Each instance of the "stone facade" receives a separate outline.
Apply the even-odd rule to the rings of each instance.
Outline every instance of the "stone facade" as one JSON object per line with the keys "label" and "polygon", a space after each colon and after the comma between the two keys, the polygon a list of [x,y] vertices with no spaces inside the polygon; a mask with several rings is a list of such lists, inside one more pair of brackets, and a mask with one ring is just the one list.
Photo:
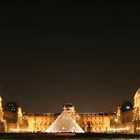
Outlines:
{"label": "stone facade", "polygon": [[92,113],[81,113],[80,115],[79,113],[80,119],[80,125],[82,129],[86,132],[101,132],[99,133],[107,132],[110,128],[110,116],[109,114],[101,113],[96,113],[98,114]]}

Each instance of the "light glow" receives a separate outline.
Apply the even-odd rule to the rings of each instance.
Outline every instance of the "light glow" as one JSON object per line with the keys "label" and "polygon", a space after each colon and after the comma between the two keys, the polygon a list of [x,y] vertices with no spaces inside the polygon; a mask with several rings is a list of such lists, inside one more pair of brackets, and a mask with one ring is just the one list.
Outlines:
{"label": "light glow", "polygon": [[81,128],[71,116],[70,116],[66,110],[64,110],[50,126],[45,132],[50,133],[60,133],[64,132],[65,134],[65,132],[78,133],[84,133],[84,132]]}

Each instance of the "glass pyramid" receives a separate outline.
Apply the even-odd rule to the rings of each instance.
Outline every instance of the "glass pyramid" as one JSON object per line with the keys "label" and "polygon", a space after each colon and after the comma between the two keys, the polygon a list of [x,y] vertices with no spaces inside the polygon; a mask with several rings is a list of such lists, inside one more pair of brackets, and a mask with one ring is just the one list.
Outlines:
{"label": "glass pyramid", "polygon": [[50,133],[63,133],[67,132],[76,133],[84,133],[84,132],[81,128],[71,116],[70,116],[66,110],[64,110],[50,126],[50,127],[47,128],[45,132]]}

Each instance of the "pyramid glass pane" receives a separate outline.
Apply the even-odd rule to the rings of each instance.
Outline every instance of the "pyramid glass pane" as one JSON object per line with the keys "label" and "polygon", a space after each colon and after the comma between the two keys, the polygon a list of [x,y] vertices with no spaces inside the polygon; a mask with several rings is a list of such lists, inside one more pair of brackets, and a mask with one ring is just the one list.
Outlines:
{"label": "pyramid glass pane", "polygon": [[45,132],[50,133],[58,133],[65,132],[80,133],[84,133],[84,132],[81,128],[76,122],[67,112],[67,111],[64,110],[60,115],[50,126]]}

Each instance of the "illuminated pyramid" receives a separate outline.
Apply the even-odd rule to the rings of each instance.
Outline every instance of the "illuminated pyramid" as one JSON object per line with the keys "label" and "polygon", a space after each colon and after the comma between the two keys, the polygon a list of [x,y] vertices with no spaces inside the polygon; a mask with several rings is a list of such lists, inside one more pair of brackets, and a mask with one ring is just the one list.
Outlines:
{"label": "illuminated pyramid", "polygon": [[64,110],[50,126],[45,132],[50,133],[64,133],[62,132],[66,133],[64,132],[79,133],[84,133],[84,132],[80,127],[71,116],[70,116],[66,110]]}

